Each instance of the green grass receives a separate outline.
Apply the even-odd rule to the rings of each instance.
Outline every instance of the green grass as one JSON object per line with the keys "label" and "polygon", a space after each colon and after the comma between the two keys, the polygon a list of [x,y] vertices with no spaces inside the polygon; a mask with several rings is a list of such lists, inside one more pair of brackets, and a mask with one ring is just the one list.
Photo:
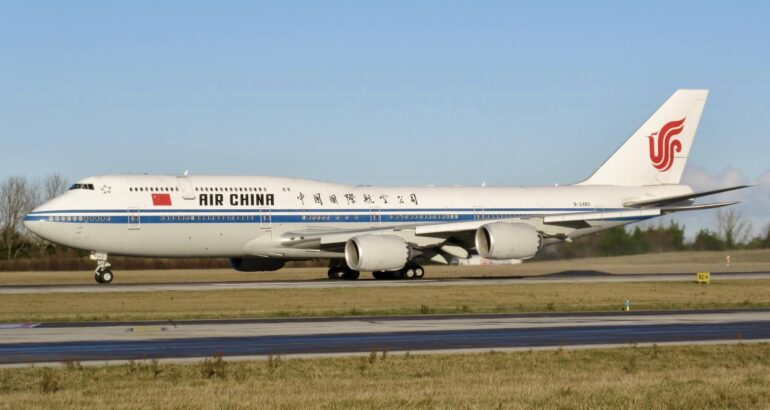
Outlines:
{"label": "green grass", "polygon": [[0,369],[0,409],[53,408],[116,408],[133,409],[158,408],[325,408],[332,409],[427,408],[518,409],[541,408],[666,408],[689,409],[766,408],[770,405],[770,344],[737,344],[729,345],[627,347],[614,349],[534,351],[510,353],[495,352],[457,355],[396,355],[377,352],[360,357],[310,359],[289,359],[273,357],[265,361],[228,362],[213,357],[192,365],[145,363],[92,367],[70,362],[59,368]]}
{"label": "green grass", "polygon": [[570,283],[514,284],[494,286],[443,286],[380,288],[256,289],[207,291],[41,294],[3,294],[0,306],[0,322],[92,321],[133,320],[171,320],[215,318],[385,315],[461,313],[488,313],[554,311],[597,311],[620,310],[626,299],[632,300],[632,309],[642,310],[770,307],[770,280],[721,280],[705,286],[686,282]]}
{"label": "green grass", "polygon": [[[589,270],[618,274],[653,273],[694,273],[699,271],[724,272],[770,271],[770,249],[709,252],[677,252],[611,257],[584,258],[568,260],[527,262],[515,265],[471,266],[426,266],[426,278],[432,278],[536,276],[566,271]],[[326,280],[326,268],[288,268],[273,272],[242,273],[229,269],[199,269],[145,270],[127,271],[118,264],[113,267],[115,274],[114,283],[205,282],[289,280]],[[54,271],[0,272],[0,285],[94,284],[93,273],[89,268],[81,271],[58,272]],[[730,266],[725,265],[725,258],[729,254],[732,260]],[[370,273],[363,273],[361,279],[371,279]]]}

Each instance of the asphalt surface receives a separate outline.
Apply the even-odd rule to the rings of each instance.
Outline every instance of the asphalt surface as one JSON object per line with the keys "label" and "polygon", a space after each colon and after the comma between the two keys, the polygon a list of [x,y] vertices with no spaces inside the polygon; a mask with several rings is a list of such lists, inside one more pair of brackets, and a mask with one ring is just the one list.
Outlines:
{"label": "asphalt surface", "polygon": [[[305,281],[218,282],[203,282],[136,284],[50,285],[20,285],[0,286],[0,294],[84,293],[190,291],[230,290],[235,289],[315,289],[369,287],[457,286],[468,286],[547,283],[597,283],[620,282],[683,282],[695,280],[695,273],[683,273],[665,274],[659,273],[637,274],[612,274],[590,271],[574,271],[541,276],[522,276],[479,278],[463,278],[404,280],[379,280],[335,281],[326,279]],[[727,280],[747,280],[770,279],[770,272],[732,272],[728,273],[711,273],[712,281]]]}
{"label": "asphalt surface", "polygon": [[0,364],[56,363],[68,360],[101,362],[126,360],[199,358],[220,353],[227,357],[254,357],[270,355],[354,354],[376,350],[422,352],[443,352],[498,349],[557,347],[584,347],[644,343],[732,343],[740,341],[770,341],[770,309],[732,309],[702,311],[629,312],[529,314],[368,317],[333,319],[259,319],[164,322],[49,324],[0,324]]}

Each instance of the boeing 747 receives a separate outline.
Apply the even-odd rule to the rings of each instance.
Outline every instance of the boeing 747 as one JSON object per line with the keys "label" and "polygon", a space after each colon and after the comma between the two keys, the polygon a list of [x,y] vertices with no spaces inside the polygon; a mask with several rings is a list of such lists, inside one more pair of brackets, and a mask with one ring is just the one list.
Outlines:
{"label": "boeing 747", "polygon": [[229,258],[232,268],[248,272],[278,270],[289,260],[329,259],[328,277],[334,279],[357,279],[361,271],[372,272],[375,279],[416,279],[424,277],[424,263],[446,264],[451,260],[483,257],[492,260],[531,259],[545,246],[671,213],[722,207],[733,202],[694,204],[696,198],[745,187],[739,186],[698,193],[680,182],[708,94],[707,90],[678,90],[592,175],[580,183],[567,186],[531,187],[422,187],[356,186],[302,179],[259,176],[144,175],[113,175],[89,177],[76,182],[67,192],[35,209],[25,219],[25,225],[35,234],[54,243],[91,252],[91,258],[96,261],[95,281],[108,284],[114,279],[107,256]]}

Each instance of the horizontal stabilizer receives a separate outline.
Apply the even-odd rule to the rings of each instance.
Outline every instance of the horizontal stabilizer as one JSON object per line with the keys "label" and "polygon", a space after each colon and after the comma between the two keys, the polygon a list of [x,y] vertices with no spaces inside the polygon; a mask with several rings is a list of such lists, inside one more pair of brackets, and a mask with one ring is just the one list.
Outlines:
{"label": "horizontal stabilizer", "polygon": [[666,205],[697,198],[721,193],[746,188],[752,185],[742,185],[740,186],[728,187],[715,190],[694,193],[674,196],[645,200],[624,202],[624,206],[629,207],[643,208],[654,207],[660,207]]}
{"label": "horizontal stabilizer", "polygon": [[733,201],[731,202],[712,203],[706,204],[684,206],[664,207],[661,210],[663,214],[686,211],[713,209],[733,205],[741,203],[737,201]]}

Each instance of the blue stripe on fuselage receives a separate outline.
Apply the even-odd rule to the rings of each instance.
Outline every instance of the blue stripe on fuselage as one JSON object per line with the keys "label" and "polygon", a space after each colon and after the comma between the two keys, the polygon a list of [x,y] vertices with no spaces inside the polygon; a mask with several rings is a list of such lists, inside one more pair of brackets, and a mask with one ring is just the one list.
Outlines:
{"label": "blue stripe on fuselage", "polygon": [[[481,220],[493,220],[548,216],[542,213],[533,214],[524,212],[536,210],[532,208],[486,210],[478,215],[473,209],[420,209],[380,211],[372,214],[370,210],[347,210],[335,213],[335,210],[271,210],[270,214],[264,215],[257,210],[143,210],[138,212],[95,210],[68,210],[40,211],[26,216],[24,221],[42,221],[62,223],[128,224],[130,218],[132,223],[156,224],[205,223],[304,223],[312,224],[321,223],[375,223],[379,222],[398,223],[418,223],[435,222],[442,223]],[[651,218],[653,216],[629,216],[631,217],[608,218],[603,221],[637,221]],[[546,211],[557,212],[565,210],[560,208],[537,208],[541,212]],[[569,208],[570,211],[579,212],[584,209]],[[215,212],[228,213],[227,215],[211,215]],[[318,215],[323,211],[328,215]],[[186,212],[190,215],[178,215]],[[107,213],[118,215],[103,215]],[[163,213],[171,215],[157,215]],[[603,212],[610,211],[604,208]],[[289,214],[276,214],[280,212]]]}
{"label": "blue stripe on fuselage", "polygon": [[[541,212],[545,211],[556,212],[569,212],[590,211],[603,212],[629,210],[626,208],[595,208],[591,207],[587,208],[393,208],[375,208],[365,209],[274,209],[270,208],[214,209],[139,209],[139,213],[213,213],[220,212],[227,213],[250,212],[256,212],[265,211],[287,213],[317,213],[321,212],[342,213],[352,213],[391,212],[406,213],[443,212],[471,212],[475,213],[504,212],[508,213],[513,212]],[[29,215],[44,214],[75,213],[126,213],[128,209],[96,210],[78,209],[80,210],[58,210],[32,211]]]}

